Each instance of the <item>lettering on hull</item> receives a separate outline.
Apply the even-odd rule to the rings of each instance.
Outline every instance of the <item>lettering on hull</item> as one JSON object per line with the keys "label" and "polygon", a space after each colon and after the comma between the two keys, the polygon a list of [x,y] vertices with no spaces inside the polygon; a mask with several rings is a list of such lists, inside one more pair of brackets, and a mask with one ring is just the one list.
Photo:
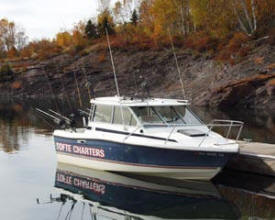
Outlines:
{"label": "lettering on hull", "polygon": [[87,156],[101,158],[105,158],[105,153],[103,149],[99,149],[99,148],[83,146],[67,144],[58,142],[56,142],[56,150],[60,152],[70,153],[77,154],[85,156]]}

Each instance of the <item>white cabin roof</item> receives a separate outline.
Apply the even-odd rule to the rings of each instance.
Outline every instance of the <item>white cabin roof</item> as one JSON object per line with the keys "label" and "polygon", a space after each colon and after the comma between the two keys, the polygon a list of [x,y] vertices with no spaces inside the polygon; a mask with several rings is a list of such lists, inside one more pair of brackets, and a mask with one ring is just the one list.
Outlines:
{"label": "white cabin roof", "polygon": [[116,106],[120,105],[125,106],[185,106],[191,104],[187,101],[189,100],[172,99],[152,98],[145,98],[147,99],[138,98],[122,97],[115,96],[111,97],[102,97],[93,99],[92,98],[90,102],[93,104],[97,104],[108,105]]}

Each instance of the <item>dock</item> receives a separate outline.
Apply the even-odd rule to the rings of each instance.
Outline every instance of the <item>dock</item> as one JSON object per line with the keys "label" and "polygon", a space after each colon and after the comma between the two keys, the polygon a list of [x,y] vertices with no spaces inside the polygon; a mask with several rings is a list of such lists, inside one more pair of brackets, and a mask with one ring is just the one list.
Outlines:
{"label": "dock", "polygon": [[226,166],[226,168],[236,170],[248,172],[262,175],[266,175],[275,177],[275,144],[270,144],[251,142],[246,142],[240,141],[239,143],[240,147],[240,151],[239,155],[231,159]]}

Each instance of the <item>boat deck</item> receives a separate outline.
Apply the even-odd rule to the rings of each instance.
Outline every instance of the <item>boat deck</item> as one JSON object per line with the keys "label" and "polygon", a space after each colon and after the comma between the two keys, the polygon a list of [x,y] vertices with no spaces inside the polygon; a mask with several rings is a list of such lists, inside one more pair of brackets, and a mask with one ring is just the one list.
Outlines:
{"label": "boat deck", "polygon": [[275,176],[275,144],[270,144],[251,142],[245,142],[241,141],[239,142],[240,146],[240,154],[236,157],[229,161],[229,162],[226,167],[230,169],[239,170],[264,175]]}

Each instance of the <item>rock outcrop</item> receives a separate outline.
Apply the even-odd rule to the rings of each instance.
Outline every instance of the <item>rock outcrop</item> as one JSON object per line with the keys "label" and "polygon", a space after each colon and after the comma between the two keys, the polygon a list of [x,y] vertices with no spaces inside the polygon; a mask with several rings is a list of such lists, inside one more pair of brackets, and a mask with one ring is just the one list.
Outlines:
{"label": "rock outcrop", "polygon": [[[222,108],[230,106],[250,108],[266,108],[275,109],[275,102],[274,98],[275,90],[275,53],[274,46],[267,44],[257,45],[246,57],[239,58],[234,65],[218,62],[209,55],[196,53],[190,50],[176,50],[184,84],[184,88],[188,98],[191,99],[194,105],[199,105]],[[81,96],[88,97],[88,89],[90,92],[89,96],[102,96],[115,95],[116,93],[111,64],[107,48],[106,49],[94,50],[81,56],[73,56],[66,54],[61,54],[41,62],[33,60],[18,61],[11,64],[16,73],[13,80],[9,82],[0,82],[0,95],[19,97],[58,96],[77,97],[77,87],[79,87],[81,92]],[[116,49],[113,54],[116,66],[119,85],[122,94],[132,96],[134,95],[143,96],[175,97],[182,98],[182,90],[174,58],[171,50],[151,51],[134,51],[132,50],[124,51]]]}

